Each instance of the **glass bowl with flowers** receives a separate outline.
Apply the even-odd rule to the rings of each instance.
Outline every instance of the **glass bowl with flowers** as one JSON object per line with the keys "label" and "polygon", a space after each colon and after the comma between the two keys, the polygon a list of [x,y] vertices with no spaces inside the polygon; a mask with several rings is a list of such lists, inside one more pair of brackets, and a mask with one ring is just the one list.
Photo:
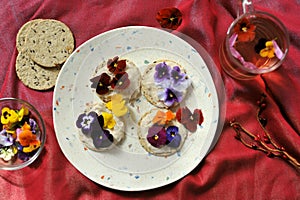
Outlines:
{"label": "glass bowl with flowers", "polygon": [[0,138],[0,169],[7,170],[15,170],[23,168],[27,166],[37,159],[41,153],[45,143],[46,138],[45,127],[43,120],[41,116],[37,110],[29,103],[23,100],[15,98],[1,98],[0,101],[1,116],[0,117],[1,121]]}

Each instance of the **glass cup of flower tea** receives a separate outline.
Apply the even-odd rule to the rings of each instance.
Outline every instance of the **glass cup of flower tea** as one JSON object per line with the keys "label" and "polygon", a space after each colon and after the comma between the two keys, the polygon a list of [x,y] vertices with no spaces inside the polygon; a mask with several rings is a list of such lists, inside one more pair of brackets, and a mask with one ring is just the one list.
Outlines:
{"label": "glass cup of flower tea", "polygon": [[289,37],[286,29],[282,22],[274,16],[266,12],[254,11],[253,5],[250,0],[241,0],[241,6],[243,14],[233,21],[228,30],[225,39],[220,48],[220,61],[224,71],[234,78],[242,80],[252,79],[253,78],[260,74],[270,72],[278,68],[286,57],[289,47]]}

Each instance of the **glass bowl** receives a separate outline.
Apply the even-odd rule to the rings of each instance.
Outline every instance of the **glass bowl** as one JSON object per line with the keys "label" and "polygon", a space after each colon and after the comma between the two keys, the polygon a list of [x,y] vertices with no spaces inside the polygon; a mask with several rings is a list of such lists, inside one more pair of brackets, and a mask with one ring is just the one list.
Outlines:
{"label": "glass bowl", "polygon": [[1,116],[0,127],[0,169],[5,170],[14,170],[21,169],[29,165],[37,159],[41,153],[45,143],[46,137],[45,127],[44,122],[41,116],[34,106],[27,102],[23,100],[14,98],[0,98],[0,112]]}

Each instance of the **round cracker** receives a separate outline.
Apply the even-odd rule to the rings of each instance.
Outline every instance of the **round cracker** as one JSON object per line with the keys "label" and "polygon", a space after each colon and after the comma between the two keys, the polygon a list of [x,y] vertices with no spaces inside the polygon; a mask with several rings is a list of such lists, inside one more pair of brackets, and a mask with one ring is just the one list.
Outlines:
{"label": "round cracker", "polygon": [[74,49],[74,38],[72,33],[70,29],[63,23],[59,21],[51,19],[47,19],[39,22],[31,26],[28,32],[26,39],[25,44],[29,54],[30,58],[37,63],[45,67],[54,67],[61,64],[65,62]]}
{"label": "round cracker", "polygon": [[60,67],[52,68],[44,68],[40,66],[31,60],[29,56],[24,52],[20,52],[17,57],[16,62],[16,72],[18,77],[24,84],[30,88],[37,90],[46,90],[51,88],[55,86],[56,80],[60,70]]}
{"label": "round cracker", "polygon": [[[174,61],[168,60],[159,60],[158,61],[154,61],[154,62],[149,64],[145,70],[142,75],[141,82],[141,89],[142,93],[151,104],[158,108],[167,109],[177,106],[179,103],[175,102],[171,107],[167,106],[164,102],[159,99],[158,94],[164,92],[165,88],[159,85],[155,84],[154,78],[155,70],[156,65],[163,62],[172,67],[177,66],[181,69],[182,72],[186,74],[186,70],[180,65]],[[183,100],[186,95],[188,88],[186,90],[182,92]]]}
{"label": "round cracker", "polygon": [[29,21],[24,24],[19,30],[16,37],[16,47],[19,53],[20,52],[26,50],[25,45],[25,43],[28,31],[29,30],[31,26],[33,26],[43,20],[41,19],[36,19]]}
{"label": "round cracker", "polygon": [[[114,139],[113,144],[108,147],[104,147],[96,148],[93,143],[93,140],[90,135],[87,135],[83,134],[81,130],[78,130],[79,134],[79,138],[82,143],[89,149],[93,151],[100,152],[106,151],[111,149],[115,147],[123,141],[125,137],[125,129],[124,122],[119,118],[115,116],[113,116],[113,118],[116,122],[116,124],[113,129],[108,129],[113,136]],[[103,112],[111,113],[105,106],[103,103],[91,103],[93,104],[88,104],[87,107],[84,112],[87,113],[88,113],[92,111],[96,112],[99,115]]]}
{"label": "round cracker", "polygon": [[[140,84],[141,74],[139,69],[134,62],[131,61],[127,59],[118,59],[121,60],[126,60],[126,71],[128,75],[128,79],[130,80],[130,84],[128,88],[121,90],[116,91],[111,88],[109,88],[109,92],[107,94],[101,95],[100,95],[95,92],[100,99],[104,102],[109,102],[114,94],[121,94],[124,100],[126,100],[129,102],[134,102],[140,95]],[[111,76],[111,80],[112,78],[113,80],[114,74],[110,72],[107,68],[107,62],[103,62],[95,68],[95,73],[92,79],[96,77],[100,79],[99,75],[103,73],[106,73]]]}
{"label": "round cracker", "polygon": [[179,146],[176,148],[171,147],[167,145],[164,146],[160,148],[157,148],[153,146],[148,142],[147,137],[148,133],[148,129],[153,125],[153,121],[152,121],[158,110],[164,111],[164,112],[168,110],[159,109],[155,108],[144,114],[141,118],[138,123],[139,125],[137,133],[138,135],[139,141],[141,145],[147,152],[156,156],[169,156],[174,154],[175,153],[180,151],[187,137],[188,133],[184,126],[176,120],[171,121],[168,125],[174,125],[178,127],[179,129],[179,133],[181,137],[181,141]]}

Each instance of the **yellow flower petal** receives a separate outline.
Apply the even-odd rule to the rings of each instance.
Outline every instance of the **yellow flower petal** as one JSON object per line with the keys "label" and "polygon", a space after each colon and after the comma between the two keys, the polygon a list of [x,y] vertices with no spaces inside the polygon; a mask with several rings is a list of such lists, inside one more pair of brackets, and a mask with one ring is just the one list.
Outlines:
{"label": "yellow flower petal", "polygon": [[267,57],[268,55],[268,49],[264,48],[266,49],[262,49],[259,54],[260,54],[261,57]]}
{"label": "yellow flower petal", "polygon": [[23,117],[29,114],[29,112],[27,108],[23,107],[22,107],[18,113],[18,121],[22,121]]}
{"label": "yellow flower petal", "polygon": [[120,117],[124,115],[128,112],[128,109],[126,105],[124,104],[127,103],[123,99],[122,95],[118,94],[116,94],[111,97],[111,101],[107,103],[106,102],[106,107],[113,112],[113,114],[117,116],[118,117]]}
{"label": "yellow flower petal", "polygon": [[124,116],[128,111],[128,109],[125,105],[125,107],[123,107],[119,109],[114,109],[112,110],[114,114],[118,117]]}
{"label": "yellow flower petal", "polygon": [[19,117],[17,113],[15,112],[17,111],[11,110],[10,111],[10,118],[9,119],[11,123],[14,123],[18,121],[18,117]]}
{"label": "yellow flower petal", "polygon": [[268,41],[265,43],[266,47],[268,47],[269,49],[273,48],[273,41]]}
{"label": "yellow flower petal", "polygon": [[106,108],[110,110],[112,110],[112,101],[108,101],[110,102],[106,103]]}
{"label": "yellow flower petal", "polygon": [[104,128],[113,129],[116,123],[116,121],[114,119],[112,114],[106,112],[102,112],[102,115],[104,120],[104,124],[103,126]]}
{"label": "yellow flower petal", "polygon": [[41,141],[37,140],[34,142],[30,143],[30,145],[26,147],[23,148],[23,152],[26,153],[28,153],[33,151],[40,147],[40,142]]}

